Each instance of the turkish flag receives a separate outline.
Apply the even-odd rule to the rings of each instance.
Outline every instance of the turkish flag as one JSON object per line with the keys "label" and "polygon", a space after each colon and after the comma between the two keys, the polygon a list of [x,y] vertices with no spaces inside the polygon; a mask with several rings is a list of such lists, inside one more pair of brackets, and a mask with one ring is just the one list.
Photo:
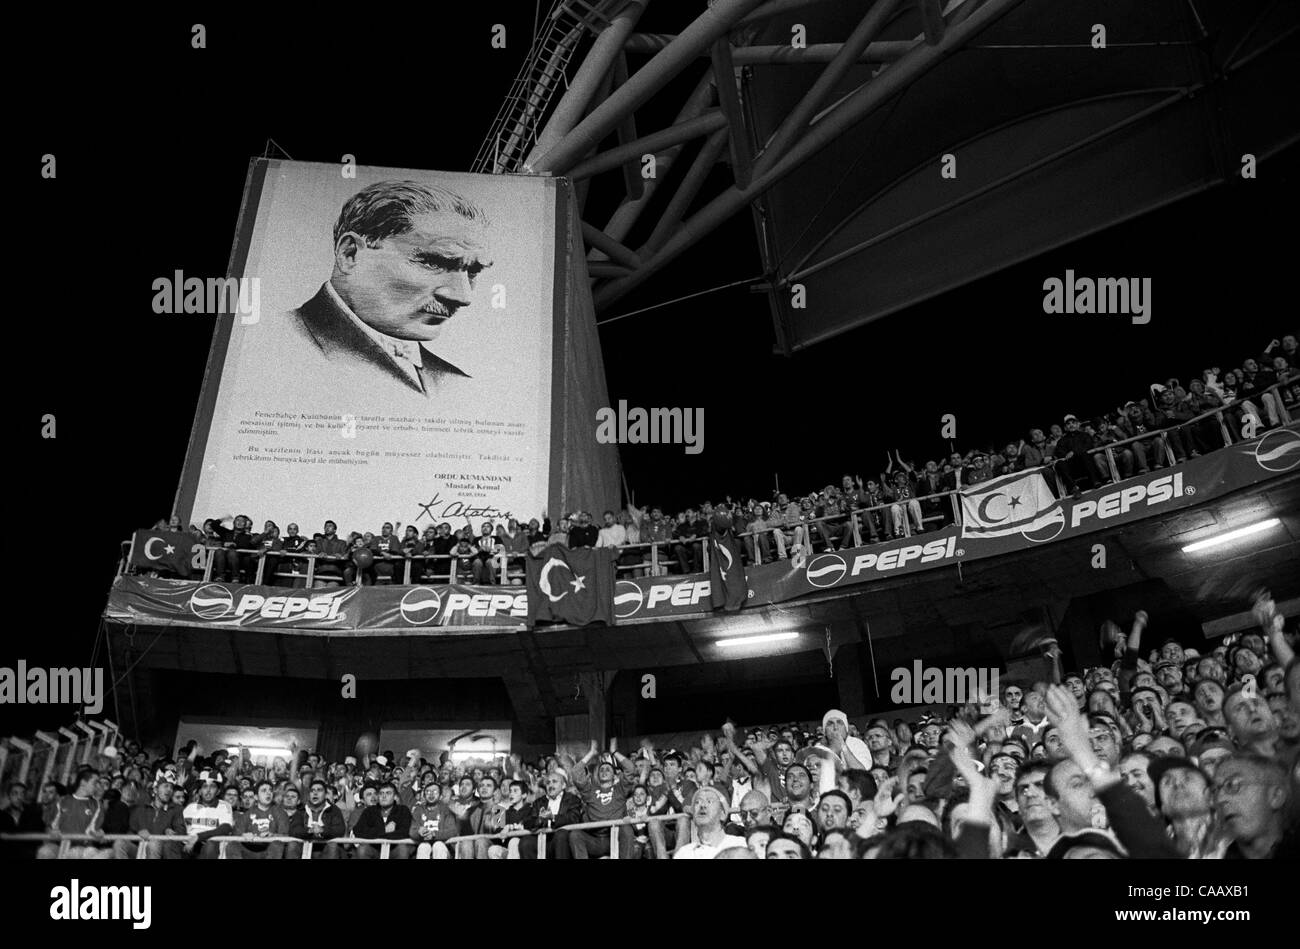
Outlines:
{"label": "turkish flag", "polygon": [[588,548],[570,549],[556,543],[544,548],[538,556],[530,556],[527,561],[528,626],[533,626],[539,621],[563,622],[573,625],[585,625],[596,622],[613,625],[614,548]]}
{"label": "turkish flag", "polygon": [[203,544],[190,535],[177,532],[139,530],[135,532],[131,560],[131,566],[152,570],[166,570],[184,578],[190,577],[193,567],[194,547],[202,548]]}
{"label": "turkish flag", "polygon": [[710,582],[711,599],[713,608],[734,611],[741,609],[746,603],[749,593],[743,565],[740,544],[731,531],[720,534],[715,531],[709,536]]}

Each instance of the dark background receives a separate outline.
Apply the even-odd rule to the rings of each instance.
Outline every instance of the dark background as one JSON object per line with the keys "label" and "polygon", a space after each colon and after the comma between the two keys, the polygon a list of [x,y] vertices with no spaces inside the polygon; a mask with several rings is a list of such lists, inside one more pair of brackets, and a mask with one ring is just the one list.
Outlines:
{"label": "dark background", "polygon": [[[19,130],[6,154],[10,192],[8,247],[19,263],[5,275],[21,304],[10,311],[9,384],[25,470],[11,482],[10,567],[9,626],[0,664],[86,665],[122,538],[171,511],[203,375],[213,317],[153,315],[151,282],[159,276],[225,274],[249,158],[262,155],[270,138],[296,160],[336,161],[349,152],[363,165],[467,170],[527,52],[534,5],[525,1],[448,10],[445,3],[383,17],[280,23],[265,15],[167,14],[142,21],[49,14],[14,25],[11,41],[33,65],[8,102]],[[876,471],[891,447],[919,461],[946,449],[938,436],[941,415],[957,414],[959,447],[1003,443],[1061,418],[1109,410],[1171,374],[1185,379],[1209,364],[1237,364],[1295,326],[1293,213],[1299,160],[1295,148],[1260,166],[1260,181],[1232,183],[1037,258],[789,358],[775,355],[767,297],[740,286],[610,323],[601,330],[610,398],[638,406],[704,407],[705,452],[687,457],[679,446],[627,446],[621,456],[636,502],[675,508],[713,497],[769,496],[777,472],[783,489],[805,493],[850,472]],[[751,218],[745,212],[604,314],[604,318],[761,273]],[[1153,281],[1153,321],[1136,327],[1125,318],[1044,316],[1042,281],[1070,269],[1083,276],[1150,276]],[[17,734],[67,717],[7,707],[0,731]],[[680,94],[638,116],[642,131],[666,124],[680,104]],[[671,5],[659,4],[639,26],[644,31],[676,31]],[[190,25],[206,24],[208,49],[190,49]],[[58,179],[39,178],[40,156],[57,155]],[[490,49],[491,25],[507,24],[508,48]],[[59,438],[41,440],[39,419],[55,413]],[[277,512],[249,511],[257,522]]]}

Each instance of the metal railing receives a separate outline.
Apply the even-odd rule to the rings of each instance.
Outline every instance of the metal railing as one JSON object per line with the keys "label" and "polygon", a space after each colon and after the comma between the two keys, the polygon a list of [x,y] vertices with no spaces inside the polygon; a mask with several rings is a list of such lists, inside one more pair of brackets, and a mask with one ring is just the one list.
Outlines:
{"label": "metal railing", "polygon": [[1256,402],[1264,403],[1263,395],[1273,395],[1280,424],[1289,424],[1292,420],[1282,389],[1291,389],[1296,383],[1278,383],[1267,387],[1255,395],[1241,397],[1181,422],[1112,442],[1087,450],[1090,457],[1104,452],[1111,478],[1116,482],[1123,480],[1115,461],[1115,450],[1142,442],[1160,440],[1168,465],[1179,464],[1168,434],[1214,419],[1219,423],[1218,429],[1223,441],[1223,447],[1229,447],[1236,443],[1224,414],[1240,407],[1244,411],[1246,407],[1257,408]]}
{"label": "metal railing", "polygon": [[579,44],[588,33],[598,33],[608,22],[605,8],[618,5],[600,0],[556,0],[535,38],[519,74],[512,84],[471,167],[471,171],[498,174],[519,171],[536,141],[554,95],[561,83],[567,84],[566,70]]}
{"label": "metal railing", "polygon": [[[198,835],[150,835],[147,839],[135,834],[63,834],[48,832],[0,835],[0,843],[59,843],[56,859],[69,859],[71,848],[76,844],[100,846],[121,842],[136,845],[138,849],[132,859],[153,859],[149,852],[157,848],[143,845],[154,844],[159,846],[192,844],[198,840]],[[390,859],[392,846],[416,847],[420,844],[435,842],[415,839],[363,838],[348,836],[326,839],[303,838],[288,836],[254,836],[232,834],[207,837],[203,843],[219,843],[218,859],[230,859],[228,848],[231,843],[265,845],[277,843],[302,846],[300,859],[311,860],[314,846],[374,846],[380,849],[379,859]],[[657,822],[689,820],[689,814],[668,814],[575,823],[560,828],[531,831],[503,831],[455,836],[441,842],[453,850],[461,843],[508,840],[520,838],[534,838],[538,840],[537,859],[547,859],[547,838],[559,832],[586,831]],[[610,859],[619,859],[619,834],[610,832]]]}
{"label": "metal railing", "polygon": [[[777,514],[761,528],[736,533],[745,541],[752,561],[761,561],[760,538],[768,534],[776,547],[776,560],[789,559],[793,547],[802,546],[812,554],[815,542],[830,547],[827,525],[847,525],[854,547],[863,547],[862,518],[880,516],[881,533],[906,538],[913,536],[912,502],[924,508],[946,498],[951,508],[952,524],[962,524],[961,501],[963,487],[959,480],[956,489],[921,494],[818,517]],[[1112,481],[1123,480],[1114,454],[1137,442],[1159,441],[1167,464],[1179,464],[1168,434],[1215,419],[1226,448],[1236,442],[1224,414],[1263,402],[1263,395],[1272,393],[1280,424],[1288,424],[1293,420],[1282,391],[1297,387],[1295,382],[1276,383],[1252,396],[1241,397],[1185,421],[1087,449],[1090,459],[1103,454]],[[363,585],[363,571],[352,563],[349,555],[329,555],[259,548],[243,549],[207,547],[202,580],[211,581],[214,549],[257,559],[254,584],[264,583],[267,557],[306,562],[306,572],[276,570],[272,576],[296,582],[311,590],[319,579],[336,586],[344,584],[343,571],[350,568],[356,572],[352,584]],[[639,562],[616,564],[616,574],[649,570],[650,577],[669,574],[664,559],[681,564],[675,548],[686,548],[690,561],[699,560],[703,572],[710,571],[707,537],[671,537],[610,547],[620,558],[629,553],[650,554]],[[402,585],[434,582],[465,582],[472,578],[471,563],[482,556],[477,550],[473,555],[441,554],[375,554],[375,563],[402,563]],[[497,584],[510,586],[512,580],[521,581],[524,554],[495,552],[490,555]],[[1020,470],[1016,474],[1041,473],[1049,477],[1059,497],[1068,493],[1056,469],[1063,459],[1055,459],[1050,463]],[[129,572],[134,540],[124,541],[119,573]],[[340,568],[323,576],[318,573],[317,561]],[[921,524],[946,519],[946,514],[921,515]],[[413,577],[412,563],[423,561],[424,570]],[[446,562],[443,571],[432,570],[430,562]],[[876,541],[874,525],[867,533]],[[698,544],[699,556],[690,550]]]}
{"label": "metal railing", "polygon": [[[102,754],[106,746],[117,744],[120,727],[109,719],[76,721],[80,734],[69,727],[60,727],[55,734],[37,730],[32,741],[12,736],[0,742],[0,781],[16,780],[27,786],[33,774],[39,772],[40,778],[37,788],[42,788],[56,779],[65,786],[69,783],[76,768],[90,764],[92,757]],[[11,761],[11,748],[19,754]]]}

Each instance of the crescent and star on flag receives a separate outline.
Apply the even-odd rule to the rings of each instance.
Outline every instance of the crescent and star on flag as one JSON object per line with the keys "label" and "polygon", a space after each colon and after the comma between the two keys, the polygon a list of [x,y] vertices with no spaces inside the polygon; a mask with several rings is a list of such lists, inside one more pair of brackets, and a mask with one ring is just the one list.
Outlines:
{"label": "crescent and star on flag", "polygon": [[726,568],[724,569],[720,560],[719,567],[721,578],[724,582],[727,578],[727,570],[732,567],[734,560],[733,556],[729,549],[714,539],[713,544],[716,552],[725,557],[726,563]]}
{"label": "crescent and star on flag", "polygon": [[[571,567],[559,558],[551,557],[542,568],[538,581],[539,588],[548,598],[551,603],[557,602],[571,591],[564,591],[557,595],[553,593],[549,576],[550,571],[557,567],[567,569],[571,571]],[[573,587],[572,593],[576,593],[585,588],[585,576],[574,573],[574,579],[567,583]]]}
{"label": "crescent and star on flag", "polygon": [[[1001,492],[995,492],[984,497],[980,502],[977,509],[978,518],[983,522],[989,524],[998,523],[1009,519],[1011,515],[1021,503],[1021,495],[1012,496]],[[1008,512],[1004,516],[995,518],[989,515],[988,508],[991,502],[999,498],[1004,499]]]}
{"label": "crescent and star on flag", "polygon": [[163,555],[157,555],[152,552],[152,544],[157,543],[164,544],[164,554],[170,555],[175,553],[175,546],[166,543],[161,537],[150,537],[144,546],[144,553],[147,559],[152,560],[161,560]]}

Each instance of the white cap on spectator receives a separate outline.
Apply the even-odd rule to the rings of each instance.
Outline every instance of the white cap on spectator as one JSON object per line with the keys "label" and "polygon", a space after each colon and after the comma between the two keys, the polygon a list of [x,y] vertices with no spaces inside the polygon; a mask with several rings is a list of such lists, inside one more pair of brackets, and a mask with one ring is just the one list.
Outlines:
{"label": "white cap on spectator", "polygon": [[110,758],[114,758],[118,756],[118,751],[116,747],[112,745],[106,745],[102,751],[103,756]]}
{"label": "white cap on spectator", "polygon": [[829,722],[837,719],[845,723],[846,727],[848,723],[847,716],[843,711],[837,709],[833,709],[826,712],[822,720],[823,729]]}
{"label": "white cap on spectator", "polygon": [[1063,422],[1068,422],[1072,420],[1078,421],[1078,417],[1072,414],[1068,414],[1064,416]]}

